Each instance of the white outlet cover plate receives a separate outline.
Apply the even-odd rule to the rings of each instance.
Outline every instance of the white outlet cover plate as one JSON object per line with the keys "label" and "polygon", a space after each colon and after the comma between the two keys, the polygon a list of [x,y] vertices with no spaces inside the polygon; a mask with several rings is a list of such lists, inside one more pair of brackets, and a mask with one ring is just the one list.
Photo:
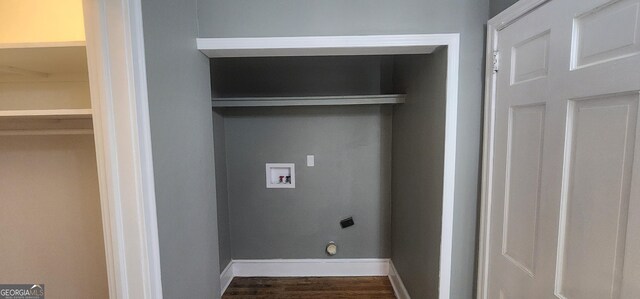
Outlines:
{"label": "white outlet cover plate", "polygon": [[307,155],[307,165],[308,167],[312,167],[315,166],[315,159],[314,155]]}

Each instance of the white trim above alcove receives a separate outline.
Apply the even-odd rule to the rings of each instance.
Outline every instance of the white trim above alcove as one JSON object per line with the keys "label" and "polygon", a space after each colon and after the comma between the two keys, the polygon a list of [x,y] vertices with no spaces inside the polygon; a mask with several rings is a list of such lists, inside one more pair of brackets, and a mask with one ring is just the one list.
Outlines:
{"label": "white trim above alcove", "polygon": [[245,38],[197,38],[197,49],[211,58],[238,57],[316,56],[372,55],[430,54],[440,46],[450,45],[453,37],[458,38],[458,34],[427,34],[423,35],[373,35],[351,36],[315,36],[293,37],[267,37]]}
{"label": "white trim above alcove", "polygon": [[360,55],[391,55],[430,54],[440,47],[446,47],[447,55],[446,119],[445,126],[445,149],[443,183],[443,206],[440,257],[440,267],[439,298],[449,298],[451,284],[454,207],[458,102],[458,91],[460,38],[458,33],[448,34],[375,35],[345,36],[264,37],[234,38],[196,38],[197,49],[210,58],[254,57],[335,56]]}

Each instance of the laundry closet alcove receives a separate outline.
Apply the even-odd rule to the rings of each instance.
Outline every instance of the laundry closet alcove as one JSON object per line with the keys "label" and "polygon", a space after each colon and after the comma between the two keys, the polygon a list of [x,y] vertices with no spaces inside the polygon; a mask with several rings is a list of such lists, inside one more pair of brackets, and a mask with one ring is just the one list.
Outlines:
{"label": "laundry closet alcove", "polygon": [[[458,75],[458,34],[438,35],[353,36],[250,38],[198,38],[198,49],[210,58],[215,168],[216,199],[218,206],[218,228],[222,292],[234,276],[389,276],[399,299],[407,297],[401,278],[421,272],[427,287],[438,290],[441,298],[448,297],[451,257]],[[269,176],[265,187],[265,167],[266,163],[291,163],[295,165],[295,188],[269,188]],[[337,255],[326,255],[325,246],[330,242],[337,243]],[[356,225],[342,229],[339,221],[352,216]],[[415,278],[405,282],[415,284]]]}

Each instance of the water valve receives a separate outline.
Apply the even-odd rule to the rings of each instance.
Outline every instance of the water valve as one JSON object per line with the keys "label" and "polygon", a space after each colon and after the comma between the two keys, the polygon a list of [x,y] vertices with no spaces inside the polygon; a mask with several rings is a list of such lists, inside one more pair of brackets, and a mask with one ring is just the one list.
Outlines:
{"label": "water valve", "polygon": [[336,255],[337,251],[337,246],[334,241],[330,242],[329,242],[326,247],[326,251],[328,255],[332,256]]}

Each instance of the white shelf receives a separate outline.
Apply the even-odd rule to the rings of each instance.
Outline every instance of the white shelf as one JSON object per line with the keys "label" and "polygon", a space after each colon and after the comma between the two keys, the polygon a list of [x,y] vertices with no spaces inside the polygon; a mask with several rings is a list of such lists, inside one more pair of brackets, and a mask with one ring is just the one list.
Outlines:
{"label": "white shelf", "polygon": [[0,78],[6,77],[45,78],[53,75],[66,74],[81,74],[86,76],[87,72],[87,63],[85,42],[57,42],[55,43],[4,44],[0,44]]}
{"label": "white shelf", "polygon": [[349,36],[316,36],[294,37],[269,37],[247,38],[197,38],[197,48],[210,58],[234,57],[264,57],[287,56],[328,56],[351,55],[385,55],[408,54],[430,54],[440,45],[445,45],[446,35],[417,35],[371,35]]}
{"label": "white shelf", "polygon": [[49,110],[0,110],[0,136],[15,135],[62,135],[93,134],[92,115],[92,109],[51,109]]}
{"label": "white shelf", "polygon": [[49,109],[45,110],[0,110],[0,118],[11,118],[34,119],[87,119],[92,117],[92,109]]}
{"label": "white shelf", "polygon": [[82,47],[86,46],[86,41],[64,41],[62,42],[51,42],[17,43],[0,43],[0,49],[14,49],[35,48],[45,48],[68,47]]}
{"label": "white shelf", "polygon": [[[86,51],[86,43],[81,41],[28,43],[12,44],[0,44],[0,82],[4,84],[5,88],[14,84],[22,84],[20,88],[15,88],[19,92],[32,92],[35,97],[51,96],[55,98],[59,94],[66,96],[82,94],[84,89],[80,86],[71,86],[77,89],[67,94],[70,82],[86,82],[88,77]],[[25,110],[13,109],[11,110],[0,110],[0,135],[52,135],[75,134],[92,134],[92,109],[41,109]],[[61,85],[55,87],[66,88],[63,94],[54,88],[50,88],[46,93],[42,93],[42,86],[37,84],[53,84],[53,83]],[[35,85],[25,89],[24,82]],[[25,96],[20,93],[16,99],[20,99]],[[2,99],[12,101],[12,97]]]}
{"label": "white shelf", "polygon": [[0,130],[0,136],[36,136],[59,135],[92,135],[94,130],[90,128],[86,129],[77,128],[79,129],[26,129],[4,130]]}
{"label": "white shelf", "polygon": [[393,104],[401,104],[405,102],[406,95],[393,94],[395,95],[370,95],[348,96],[315,96],[293,97],[254,97],[232,98],[214,98],[212,101],[212,107],[266,107],[289,106],[317,106],[340,105],[370,105]]}

